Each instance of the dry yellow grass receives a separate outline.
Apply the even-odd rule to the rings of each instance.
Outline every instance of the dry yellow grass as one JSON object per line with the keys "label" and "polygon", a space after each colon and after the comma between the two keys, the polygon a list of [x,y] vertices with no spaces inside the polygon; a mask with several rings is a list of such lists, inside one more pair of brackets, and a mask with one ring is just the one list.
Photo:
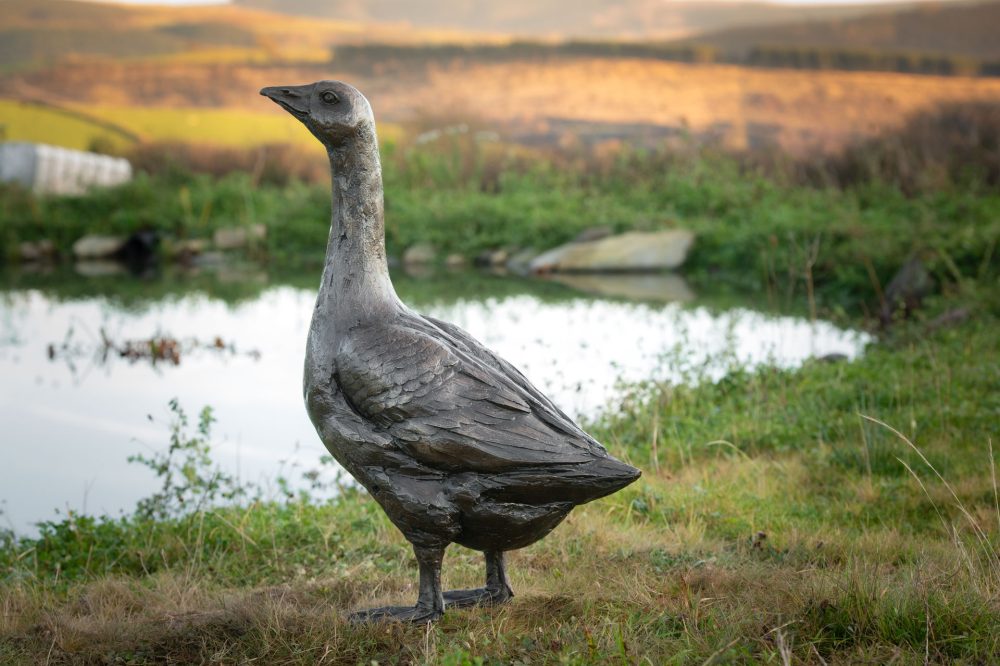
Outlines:
{"label": "dry yellow grass", "polygon": [[578,58],[535,63],[479,63],[460,61],[431,67],[399,65],[364,73],[340,71],[330,65],[260,66],[166,62],[78,64],[47,71],[10,75],[0,82],[0,95],[17,98],[43,98],[53,102],[103,106],[202,107],[234,107],[276,114],[283,112],[256,95],[261,86],[335,77],[353,82],[369,96],[380,121],[400,122],[444,113],[450,118],[467,117],[501,125],[544,128],[548,119],[555,118],[598,123],[647,124],[685,128],[694,134],[717,133],[729,147],[742,148],[761,138],[791,151],[828,150],[899,127],[909,116],[949,102],[1000,102],[1000,80],[879,73],[751,69],[726,65],[697,65],[643,60]]}
{"label": "dry yellow grass", "polygon": [[[0,122],[4,139],[14,141],[34,141],[83,150],[90,149],[95,140],[111,141],[111,145],[121,149],[137,140],[141,142],[185,142],[202,146],[220,146],[243,148],[272,144],[287,144],[318,152],[315,138],[300,124],[277,115],[232,108],[165,108],[78,106],[63,109],[0,99]],[[384,141],[400,137],[401,129],[390,123],[380,125],[380,135]]]}
{"label": "dry yellow grass", "polygon": [[[797,663],[920,663],[926,654],[936,662],[949,660],[947,641],[937,640],[926,648],[918,639],[924,623],[943,636],[966,624],[960,613],[971,613],[967,628],[980,632],[992,590],[976,589],[973,574],[955,564],[956,551],[947,538],[931,537],[919,545],[890,526],[872,527],[861,539],[831,530],[775,532],[758,544],[706,537],[693,524],[722,508],[714,502],[726,494],[764,494],[756,502],[798,487],[799,462],[741,459],[682,469],[676,476],[647,471],[644,482],[659,493],[697,496],[705,483],[707,508],[693,503],[690,519],[670,528],[624,511],[623,502],[603,501],[579,509],[545,541],[511,555],[511,577],[518,596],[503,608],[451,611],[436,627],[350,626],[344,616],[351,609],[408,600],[415,595],[415,574],[404,542],[394,529],[375,530],[381,553],[377,558],[353,548],[334,547],[329,559],[338,564],[318,573],[304,568],[281,584],[221,585],[196,565],[162,571],[141,579],[111,576],[74,583],[66,590],[24,581],[0,588],[0,653],[14,660],[53,659],[55,663],[92,662],[113,657],[138,663],[239,663],[256,659],[269,663],[473,663],[472,654],[507,663],[637,663],[781,663],[783,641]],[[480,554],[454,547],[444,562],[447,587],[478,585],[482,566]],[[748,512],[754,503],[743,500],[742,506],[722,509]],[[990,651],[988,637],[980,636],[982,653]],[[390,571],[375,562],[390,557]]]}
{"label": "dry yellow grass", "polygon": [[399,118],[415,110],[429,111],[435,108],[464,109],[471,115],[498,122],[520,121],[536,122],[553,117],[599,122],[655,124],[689,128],[692,132],[704,132],[722,123],[730,126],[724,133],[729,146],[745,147],[748,134],[776,127],[782,147],[793,150],[809,147],[836,148],[851,139],[868,137],[899,126],[911,115],[945,103],[961,101],[1000,101],[1000,80],[879,73],[752,69],[726,65],[698,65],[623,59],[578,59],[537,64],[464,64],[429,70],[426,83],[414,86],[398,85],[379,89],[372,102],[383,115]]}

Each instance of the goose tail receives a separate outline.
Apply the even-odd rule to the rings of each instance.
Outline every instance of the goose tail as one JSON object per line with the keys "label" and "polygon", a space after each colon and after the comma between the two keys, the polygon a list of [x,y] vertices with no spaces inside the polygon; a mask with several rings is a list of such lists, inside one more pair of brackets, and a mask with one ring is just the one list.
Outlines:
{"label": "goose tail", "polygon": [[581,466],[586,468],[583,472],[589,476],[593,485],[584,502],[592,501],[613,493],[631,484],[641,476],[640,470],[626,463],[609,456],[607,456]]}
{"label": "goose tail", "polygon": [[492,477],[487,482],[490,487],[486,494],[499,501],[522,503],[532,505],[568,502],[577,505],[589,502],[611,494],[635,481],[641,474],[639,469],[604,454],[582,463],[542,466],[503,473]]}

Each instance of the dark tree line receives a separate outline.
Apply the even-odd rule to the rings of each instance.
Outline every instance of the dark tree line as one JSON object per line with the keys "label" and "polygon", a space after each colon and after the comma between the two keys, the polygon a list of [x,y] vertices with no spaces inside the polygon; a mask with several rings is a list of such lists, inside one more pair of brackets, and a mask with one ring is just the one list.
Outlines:
{"label": "dark tree line", "polygon": [[724,63],[766,68],[787,68],[816,70],[877,71],[952,76],[1000,76],[1000,63],[949,55],[834,48],[775,46],[756,46],[741,54],[730,53],[709,45],[674,43],[588,41],[577,40],[557,43],[522,40],[499,44],[444,44],[422,45],[366,44],[337,46],[333,52],[334,63],[349,68],[364,68],[387,62],[401,62],[416,64],[462,59],[490,62],[526,60],[545,60],[569,57],[622,57],[691,63]]}
{"label": "dark tree line", "polygon": [[998,63],[984,63],[972,59],[947,55],[885,52],[874,50],[859,50],[769,46],[758,46],[750,49],[743,64],[751,66],[854,71],[883,71],[951,76],[956,75],[973,76],[991,74],[984,70],[984,66],[992,66],[995,73]]}

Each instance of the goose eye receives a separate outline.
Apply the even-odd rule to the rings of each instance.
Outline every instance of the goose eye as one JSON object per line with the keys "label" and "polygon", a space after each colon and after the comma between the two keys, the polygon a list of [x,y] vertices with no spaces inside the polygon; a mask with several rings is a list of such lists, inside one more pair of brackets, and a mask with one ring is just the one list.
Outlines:
{"label": "goose eye", "polygon": [[325,103],[330,104],[335,104],[339,102],[339,96],[335,93],[331,91],[326,91],[321,94],[321,98]]}

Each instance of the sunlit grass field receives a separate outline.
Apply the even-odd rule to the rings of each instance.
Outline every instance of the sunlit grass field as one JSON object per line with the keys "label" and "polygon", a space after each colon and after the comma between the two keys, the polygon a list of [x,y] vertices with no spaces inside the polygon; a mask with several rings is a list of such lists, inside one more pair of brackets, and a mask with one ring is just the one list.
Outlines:
{"label": "sunlit grass field", "polygon": [[0,103],[0,122],[4,127],[6,140],[42,142],[77,149],[88,149],[96,140],[110,141],[113,146],[124,147],[134,142],[129,136],[91,121],[88,117],[114,125],[146,141],[182,141],[191,143],[243,147],[272,143],[313,144],[315,140],[302,125],[278,114],[269,114],[233,109],[172,109],[109,107],[87,107],[84,115],[75,117],[64,111],[3,99]]}
{"label": "sunlit grass field", "polygon": [[[209,145],[239,148],[270,144],[290,144],[315,148],[316,140],[302,125],[284,113],[262,113],[240,109],[166,108],[91,106],[64,110],[11,100],[0,100],[0,122],[4,140],[41,142],[76,149],[88,149],[98,142],[121,149],[134,143],[134,138],[150,142],[176,141],[199,145]],[[399,135],[399,126],[380,122],[379,131],[383,141]]]}
{"label": "sunlit grass field", "polygon": [[[352,82],[368,95],[379,123],[438,119],[439,124],[458,121],[521,132],[560,131],[552,121],[591,124],[604,132],[641,132],[643,127],[656,126],[695,136],[717,136],[727,146],[744,149],[760,142],[804,154],[815,149],[836,151],[849,142],[900,128],[912,116],[945,104],[966,103],[1000,104],[1000,78],[985,79],[863,72],[766,70],[726,65],[688,64],[621,58],[580,58],[533,62],[474,62],[459,58],[446,62],[389,62],[372,72],[344,70],[335,63],[262,66],[249,64],[184,62],[170,54],[154,64],[133,62],[83,63],[41,75],[24,75],[25,83],[54,103],[92,110],[137,129],[149,126],[151,134],[169,132],[170,138],[200,141],[213,136],[212,119],[245,118],[228,109],[268,113],[265,103],[255,94],[260,87],[283,82],[298,83],[333,77]],[[271,139],[308,140],[293,119],[262,119],[261,130]],[[218,107],[195,126],[186,119],[194,111],[182,107],[194,99],[212,99]],[[216,140],[233,142],[238,129],[225,124]],[[168,108],[180,114],[175,127],[167,128]],[[151,118],[137,108],[155,108]],[[220,77],[240,85],[218,85]],[[21,84],[12,76],[12,88]]]}
{"label": "sunlit grass field", "polygon": [[316,140],[302,125],[284,114],[259,113],[237,109],[173,108],[140,108],[136,107],[88,106],[87,111],[94,116],[125,127],[148,140],[165,141],[181,141],[197,144],[210,144],[226,146],[248,146],[273,143],[284,143],[314,145]]}
{"label": "sunlit grass field", "polygon": [[61,110],[10,100],[0,100],[0,139],[7,141],[24,141],[44,143],[76,149],[87,149],[96,141],[106,143],[117,148],[123,148],[132,143],[132,139],[122,132],[100,125],[85,117],[72,115]]}

